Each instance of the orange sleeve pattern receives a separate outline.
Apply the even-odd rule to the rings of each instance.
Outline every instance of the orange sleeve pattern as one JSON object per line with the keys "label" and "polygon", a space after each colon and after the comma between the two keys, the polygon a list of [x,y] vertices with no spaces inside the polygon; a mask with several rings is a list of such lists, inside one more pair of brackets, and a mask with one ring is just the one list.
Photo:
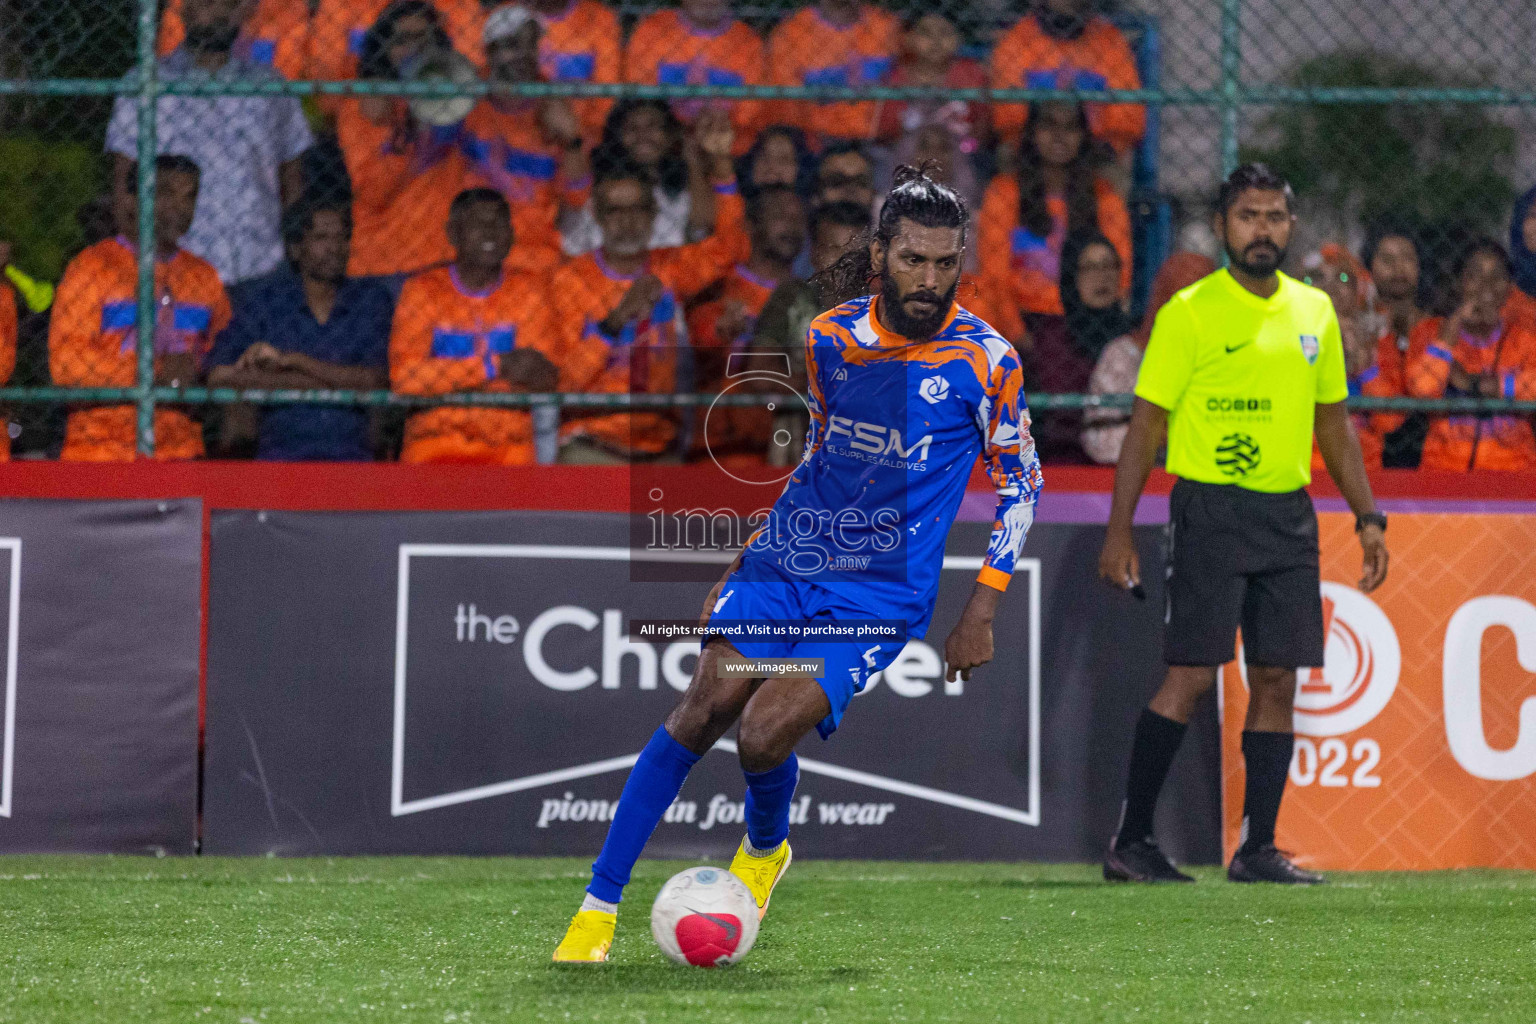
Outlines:
{"label": "orange sleeve pattern", "polygon": [[1454,360],[1453,352],[1438,337],[1443,318],[1435,317],[1422,320],[1410,333],[1410,347],[1405,370],[1405,384],[1409,394],[1418,397],[1440,397],[1444,395]]}
{"label": "orange sleeve pattern", "polygon": [[49,340],[50,373],[54,384],[63,387],[109,386],[109,376],[103,373],[105,361],[100,328],[103,321],[104,292],[103,287],[107,269],[93,248],[83,252],[70,263],[57,290],[50,321]]}
{"label": "orange sleeve pattern", "polygon": [[727,186],[716,186],[716,225],[713,235],[694,244],[669,249],[653,250],[650,256],[651,270],[681,299],[686,301],[726,274],[735,264],[747,258],[751,246],[744,230],[745,219],[744,204],[734,184]]}

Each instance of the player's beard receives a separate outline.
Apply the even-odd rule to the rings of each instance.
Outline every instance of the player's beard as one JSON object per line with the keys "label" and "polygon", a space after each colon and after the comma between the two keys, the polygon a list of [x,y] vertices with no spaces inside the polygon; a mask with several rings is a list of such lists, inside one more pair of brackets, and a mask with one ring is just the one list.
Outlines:
{"label": "player's beard", "polygon": [[[943,325],[958,288],[958,278],[942,296],[935,293],[913,293],[903,297],[893,277],[882,273],[881,284],[881,311],[886,325],[902,337],[918,342],[930,340]],[[934,300],[934,308],[931,314],[921,317],[913,317],[907,314],[903,302],[920,296]]]}
{"label": "player's beard", "polygon": [[[1288,247],[1282,247],[1275,243],[1252,243],[1240,253],[1234,252],[1229,243],[1225,246],[1229,264],[1247,275],[1258,278],[1263,278],[1274,272],[1283,264],[1288,252]],[[1256,253],[1251,259],[1249,253]]]}

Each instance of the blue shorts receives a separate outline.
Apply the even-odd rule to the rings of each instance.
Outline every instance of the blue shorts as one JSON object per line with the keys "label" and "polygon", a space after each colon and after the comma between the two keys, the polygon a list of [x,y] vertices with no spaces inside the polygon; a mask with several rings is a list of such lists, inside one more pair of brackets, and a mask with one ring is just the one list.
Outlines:
{"label": "blue shorts", "polygon": [[[881,642],[826,639],[791,640],[786,638],[754,639],[731,637],[728,642],[747,658],[818,658],[824,660],[824,673],[816,680],[827,696],[832,711],[816,727],[824,740],[836,730],[853,696],[864,689],[870,677],[892,663],[906,644],[906,638]],[[780,582],[742,579],[738,571],[727,580],[710,616],[726,620],[862,621],[900,617],[880,614],[824,587],[797,581]]]}

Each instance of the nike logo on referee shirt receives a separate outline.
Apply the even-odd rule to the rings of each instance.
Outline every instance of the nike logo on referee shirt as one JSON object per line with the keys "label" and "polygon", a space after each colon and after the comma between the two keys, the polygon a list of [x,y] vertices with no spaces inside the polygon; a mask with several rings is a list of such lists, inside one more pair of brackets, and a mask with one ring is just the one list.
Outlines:
{"label": "nike logo on referee shirt", "polygon": [[1254,338],[1236,345],[1227,345],[1225,349],[1226,353],[1230,354],[1252,343]]}

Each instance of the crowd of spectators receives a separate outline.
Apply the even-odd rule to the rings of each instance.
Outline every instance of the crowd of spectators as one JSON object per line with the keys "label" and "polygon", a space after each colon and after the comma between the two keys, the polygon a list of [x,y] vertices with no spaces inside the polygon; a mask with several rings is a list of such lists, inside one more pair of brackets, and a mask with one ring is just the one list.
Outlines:
{"label": "crowd of spectators", "polygon": [[[807,102],[786,100],[526,98],[492,92],[479,100],[338,96],[168,94],[157,107],[155,382],[249,388],[389,389],[416,397],[468,392],[719,392],[730,384],[733,354],[776,352],[798,385],[805,325],[824,307],[810,279],[865,231],[896,165],[921,163],[957,189],[977,213],[959,297],[1019,347],[1033,392],[1115,394],[1130,391],[1157,307],[1215,266],[1206,256],[1177,252],[1159,271],[1140,322],[1129,314],[1134,251],[1127,189],[1147,112],[1137,103],[986,103],[964,100]],[[318,0],[168,0],[160,25],[158,76],[165,81],[482,78],[494,85],[529,83],[1136,89],[1141,84],[1128,40],[1084,0],[1040,0],[978,60],[965,56],[960,29],[940,11],[920,7],[906,20],[856,0],[818,0],[760,34],[723,0],[685,0],[624,26],[601,0]],[[1341,318],[1352,394],[1536,398],[1536,189],[1516,209],[1509,247],[1476,239],[1457,262],[1447,316],[1424,309],[1418,238],[1404,228],[1373,228],[1361,254],[1327,244],[1301,262],[1301,273],[1331,295]],[[414,410],[397,428],[360,406],[160,407],[155,420],[157,458],[250,455],[260,458],[523,464],[535,458],[528,412],[462,404]],[[53,383],[68,387],[130,387],[137,371],[137,110],[120,97],[105,135],[111,174],[110,224],[69,265],[53,299],[47,349]],[[698,416],[676,410],[564,410],[558,434],[562,462],[703,459],[787,462],[803,429],[790,412],[737,408],[702,431]],[[1536,443],[1527,416],[1357,416],[1370,465],[1536,470]],[[1046,461],[1114,463],[1125,428],[1121,410],[1037,416],[1035,436]],[[63,434],[63,459],[128,460],[135,453],[132,406],[75,406]],[[38,285],[8,266],[11,287],[0,286],[0,372],[11,375],[19,313],[47,307]]]}

